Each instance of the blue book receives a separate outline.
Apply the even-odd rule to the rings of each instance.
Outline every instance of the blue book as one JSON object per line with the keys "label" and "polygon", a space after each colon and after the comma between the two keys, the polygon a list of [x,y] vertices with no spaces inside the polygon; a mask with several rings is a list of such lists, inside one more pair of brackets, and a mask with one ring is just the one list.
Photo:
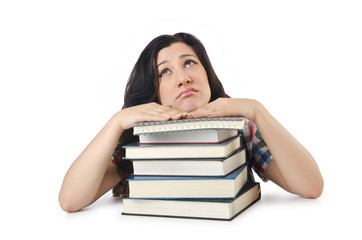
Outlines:
{"label": "blue book", "polygon": [[185,199],[194,198],[203,199],[207,198],[220,199],[231,199],[235,198],[247,181],[248,177],[247,164],[244,165],[225,176],[221,177],[215,177],[205,176],[201,177],[181,176],[133,176],[128,179],[130,191],[129,198],[160,199]]}
{"label": "blue book", "polygon": [[228,141],[222,143],[212,144],[166,144],[144,145],[140,145],[137,143],[133,143],[123,146],[126,152],[124,157],[127,159],[162,159],[199,158],[226,158],[230,155],[236,150],[241,147],[240,135],[236,136],[238,137],[233,138]]}

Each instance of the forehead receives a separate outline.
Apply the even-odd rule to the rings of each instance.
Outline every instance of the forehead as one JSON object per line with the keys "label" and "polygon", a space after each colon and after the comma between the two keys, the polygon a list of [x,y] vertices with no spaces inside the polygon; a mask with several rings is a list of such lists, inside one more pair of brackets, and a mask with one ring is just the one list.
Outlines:
{"label": "forehead", "polygon": [[157,62],[161,62],[167,60],[169,61],[174,59],[182,55],[188,54],[193,55],[196,57],[197,57],[194,51],[191,47],[186,44],[181,42],[176,42],[178,43],[174,43],[168,47],[161,49],[158,54],[157,58]]}

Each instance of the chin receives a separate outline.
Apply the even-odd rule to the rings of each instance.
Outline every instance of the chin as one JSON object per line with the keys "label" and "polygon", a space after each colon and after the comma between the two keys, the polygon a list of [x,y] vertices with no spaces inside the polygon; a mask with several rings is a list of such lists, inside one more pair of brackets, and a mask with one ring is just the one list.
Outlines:
{"label": "chin", "polygon": [[201,107],[201,106],[194,103],[190,103],[188,104],[183,104],[180,106],[174,106],[172,107],[182,112],[191,112]]}

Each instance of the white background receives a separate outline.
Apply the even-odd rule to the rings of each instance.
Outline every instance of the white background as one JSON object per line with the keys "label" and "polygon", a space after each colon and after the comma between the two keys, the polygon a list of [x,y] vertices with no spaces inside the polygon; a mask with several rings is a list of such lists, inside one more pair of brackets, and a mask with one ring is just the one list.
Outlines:
{"label": "white background", "polygon": [[[348,238],[359,233],[357,222],[361,213],[360,179],[361,159],[360,151],[361,109],[362,52],[362,9],[360,1],[152,1],[0,1],[0,98],[1,110],[0,139],[1,143],[0,194],[1,239],[14,239],[36,237],[48,237],[52,239],[83,239],[90,237],[106,239],[143,238],[183,238],[204,236],[213,239],[224,237],[244,239],[248,237],[280,239],[292,238],[296,239],[338,237]],[[214,67],[228,94],[234,97],[257,98],[314,156],[325,178],[325,191],[318,200],[303,199],[285,192],[272,183],[262,184],[262,200],[231,222],[121,216],[122,200],[109,197],[109,193],[87,209],[73,214],[64,213],[59,207],[57,195],[66,170],[112,115],[122,107],[124,88],[130,72],[140,53],[149,41],[161,34],[173,34],[180,31],[191,32],[204,43]]]}

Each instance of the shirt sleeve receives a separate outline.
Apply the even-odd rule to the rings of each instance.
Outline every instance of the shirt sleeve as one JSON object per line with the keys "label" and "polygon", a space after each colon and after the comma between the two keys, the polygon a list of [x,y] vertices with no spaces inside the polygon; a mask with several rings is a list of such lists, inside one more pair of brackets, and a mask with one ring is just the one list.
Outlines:
{"label": "shirt sleeve", "polygon": [[131,162],[131,161],[122,159],[125,155],[125,151],[122,147],[121,143],[118,143],[116,148],[110,160],[113,163],[117,166],[117,171],[121,178],[121,180],[112,190],[114,196],[128,196],[129,192],[129,186],[127,180],[127,178],[129,178],[133,172],[133,166]]}
{"label": "shirt sleeve", "polygon": [[253,121],[249,121],[243,130],[243,135],[245,140],[246,148],[248,152],[249,157],[248,162],[252,168],[265,183],[269,180],[264,176],[264,172],[267,166],[272,160],[273,158],[270,151]]}
{"label": "shirt sleeve", "polygon": [[119,165],[121,163],[122,159],[125,155],[125,151],[122,147],[120,143],[118,143],[111,157],[111,162],[117,165]]}

